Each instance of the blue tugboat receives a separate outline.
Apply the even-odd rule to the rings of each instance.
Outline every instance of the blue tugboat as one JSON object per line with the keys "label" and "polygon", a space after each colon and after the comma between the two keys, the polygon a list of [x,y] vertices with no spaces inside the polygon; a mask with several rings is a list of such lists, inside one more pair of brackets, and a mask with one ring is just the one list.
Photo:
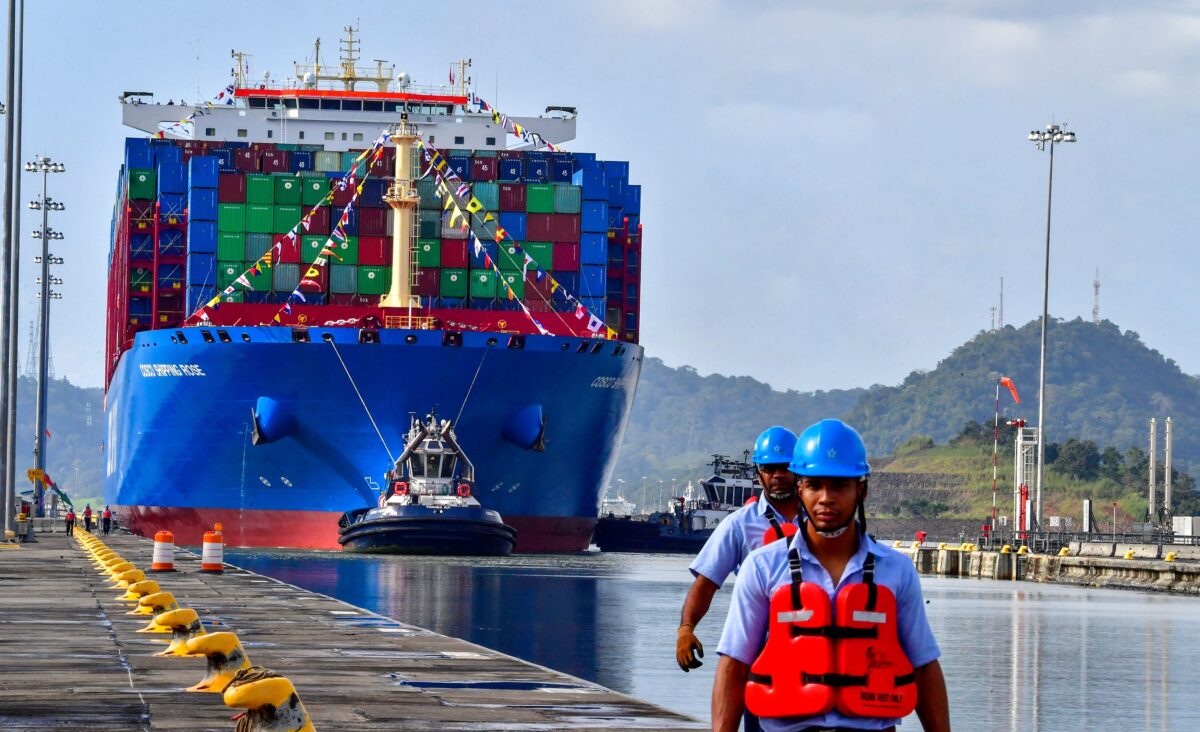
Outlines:
{"label": "blue tugboat", "polygon": [[338,541],[346,552],[388,554],[508,556],[516,544],[516,530],[505,524],[497,511],[484,508],[473,496],[474,468],[455,438],[451,420],[439,420],[432,414],[423,419],[412,418],[406,447],[386,476],[386,488],[379,498],[379,507],[366,507],[347,512],[340,517]]}

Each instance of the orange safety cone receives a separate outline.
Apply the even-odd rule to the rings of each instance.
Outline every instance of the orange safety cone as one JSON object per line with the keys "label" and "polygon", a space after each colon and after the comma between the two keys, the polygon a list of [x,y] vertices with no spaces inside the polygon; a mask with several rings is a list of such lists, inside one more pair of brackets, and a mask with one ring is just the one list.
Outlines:
{"label": "orange safety cone", "polygon": [[174,538],[172,532],[163,530],[156,532],[154,539],[154,545],[153,549],[151,571],[156,572],[165,572],[174,571]]}
{"label": "orange safety cone", "polygon": [[223,573],[223,535],[221,531],[222,525],[219,523],[214,525],[214,530],[205,532],[203,539],[202,557],[200,571],[206,573]]}

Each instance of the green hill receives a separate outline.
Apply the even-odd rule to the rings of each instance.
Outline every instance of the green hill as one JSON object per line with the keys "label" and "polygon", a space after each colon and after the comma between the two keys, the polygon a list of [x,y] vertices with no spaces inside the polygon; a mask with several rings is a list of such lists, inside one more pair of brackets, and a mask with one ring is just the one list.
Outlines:
{"label": "green hill", "polygon": [[[92,499],[94,506],[103,495],[104,437],[103,390],[99,388],[80,388],[63,379],[54,379],[49,384],[47,427],[51,435],[46,440],[47,467],[49,475],[74,501]],[[18,409],[16,458],[19,490],[28,490],[32,486],[24,479],[24,471],[34,465],[34,454],[36,381],[21,376],[18,380]]]}

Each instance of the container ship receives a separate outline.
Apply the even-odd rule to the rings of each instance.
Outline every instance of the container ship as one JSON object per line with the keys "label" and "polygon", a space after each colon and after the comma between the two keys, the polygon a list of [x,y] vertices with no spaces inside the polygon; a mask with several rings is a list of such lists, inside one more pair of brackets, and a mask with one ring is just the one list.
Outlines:
{"label": "container ship", "polygon": [[[149,93],[126,92],[121,98],[123,123],[143,133],[125,139],[112,222],[106,334],[106,500],[136,533],[171,530],[180,544],[199,544],[203,531],[220,521],[230,545],[337,549],[338,516],[357,507],[377,505],[382,475],[404,445],[411,414],[453,417],[462,447],[476,463],[476,497],[518,531],[517,552],[579,551],[587,548],[635,394],[644,354],[639,342],[640,186],[630,183],[628,164],[560,148],[574,137],[577,113],[571,107],[549,107],[538,116],[507,117],[471,93],[468,61],[449,85],[422,88],[391,66],[358,67],[355,37],[349,28],[338,66],[321,66],[318,52],[286,82],[250,81],[245,55],[235,53],[234,81],[208,103],[161,103]],[[470,203],[467,214],[449,205],[446,182]],[[364,157],[384,129],[387,145]]]}

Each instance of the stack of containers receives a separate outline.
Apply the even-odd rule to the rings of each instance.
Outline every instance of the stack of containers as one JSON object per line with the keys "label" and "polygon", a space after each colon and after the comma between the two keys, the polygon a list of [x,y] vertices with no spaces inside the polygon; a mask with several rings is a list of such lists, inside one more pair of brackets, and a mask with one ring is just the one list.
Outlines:
{"label": "stack of containers", "polygon": [[188,192],[187,166],[183,160],[185,149],[172,145],[157,145],[155,151],[156,204],[157,216],[154,222],[155,261],[152,303],[153,327],[168,327],[178,324],[183,319],[185,278]]}
{"label": "stack of containers", "polygon": [[188,162],[188,206],[186,281],[186,310],[189,314],[205,304],[215,295],[216,261],[218,239],[217,224],[219,171],[221,159],[215,156],[199,156],[193,155]]}

